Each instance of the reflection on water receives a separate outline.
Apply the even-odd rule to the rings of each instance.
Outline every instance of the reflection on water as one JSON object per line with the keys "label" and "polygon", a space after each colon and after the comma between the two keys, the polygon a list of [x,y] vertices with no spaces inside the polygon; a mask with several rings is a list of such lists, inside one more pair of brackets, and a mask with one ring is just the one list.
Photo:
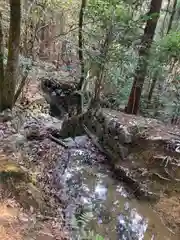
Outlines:
{"label": "reflection on water", "polygon": [[65,150],[70,152],[70,161],[64,173],[63,177],[65,184],[66,194],[68,197],[68,203],[65,212],[68,219],[77,214],[77,212],[82,213],[90,210],[93,213],[94,219],[89,225],[90,228],[103,236],[105,240],[126,240],[159,239],[157,240],[173,239],[169,232],[161,222],[150,207],[145,203],[139,203],[136,199],[132,199],[124,187],[122,183],[117,182],[108,175],[108,170],[99,163],[99,159],[104,157],[96,152],[93,148],[85,147],[87,140],[83,138],[83,146],[81,149],[81,139],[79,136],[78,150],[74,148],[75,149]]}
{"label": "reflection on water", "polygon": [[147,219],[144,218],[138,214],[136,209],[132,209],[131,211],[129,208],[129,214],[127,211],[126,215],[121,213],[118,217],[118,230],[120,239],[137,239],[141,240],[144,239],[144,234],[146,231],[148,226],[148,222]]}
{"label": "reflection on water", "polygon": [[94,191],[95,197],[95,199],[104,200],[105,201],[107,197],[107,193],[108,191],[107,187],[106,187],[101,183],[102,184],[98,183],[95,187]]}

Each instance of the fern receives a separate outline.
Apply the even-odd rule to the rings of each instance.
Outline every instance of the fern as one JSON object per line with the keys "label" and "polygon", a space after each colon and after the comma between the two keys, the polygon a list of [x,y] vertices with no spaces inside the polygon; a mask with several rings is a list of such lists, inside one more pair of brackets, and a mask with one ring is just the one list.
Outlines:
{"label": "fern", "polygon": [[79,219],[77,219],[74,215],[72,219],[71,225],[73,229],[76,233],[77,236],[78,234],[78,240],[104,240],[104,238],[98,234],[97,234],[92,230],[87,230],[86,228],[89,223],[93,218],[93,216],[92,212],[84,212],[86,213],[82,213],[79,217]]}
{"label": "fern", "polygon": [[93,218],[93,216],[92,212],[86,212],[82,214],[81,214],[78,221],[82,223],[83,225],[87,225]]}

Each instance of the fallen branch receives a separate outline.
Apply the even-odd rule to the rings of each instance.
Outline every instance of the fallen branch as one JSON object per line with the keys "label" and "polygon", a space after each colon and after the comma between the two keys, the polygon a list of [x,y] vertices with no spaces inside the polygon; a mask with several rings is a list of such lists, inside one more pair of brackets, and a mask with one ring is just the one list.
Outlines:
{"label": "fallen branch", "polygon": [[180,138],[180,133],[178,134],[179,133],[174,133],[170,131],[167,132],[172,135],[177,136]]}
{"label": "fallen branch", "polygon": [[48,136],[49,140],[50,139],[56,143],[62,146],[67,149],[68,147],[69,146],[65,144],[62,140],[55,137],[50,134]]}
{"label": "fallen branch", "polygon": [[161,180],[170,181],[172,181],[168,178],[166,178],[161,175],[158,173],[152,173],[155,175],[161,179]]}

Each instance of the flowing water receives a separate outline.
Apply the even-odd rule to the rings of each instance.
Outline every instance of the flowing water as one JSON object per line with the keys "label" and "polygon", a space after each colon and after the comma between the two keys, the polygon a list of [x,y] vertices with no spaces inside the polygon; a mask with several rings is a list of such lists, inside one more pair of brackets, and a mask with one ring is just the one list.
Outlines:
{"label": "flowing water", "polygon": [[[121,181],[120,183],[112,177],[112,174],[104,163],[106,158],[94,148],[87,137],[83,136],[75,138],[75,142],[71,139],[68,140],[68,145],[72,147],[64,151],[60,158],[59,164],[54,172],[54,177],[56,185],[61,184],[61,191],[57,192],[57,195],[66,202],[66,206],[64,210],[66,221],[70,223],[73,216],[78,217],[80,214],[90,212],[94,215],[88,226],[89,228],[104,237],[105,240],[139,240],[143,239],[152,240],[159,239],[157,240],[175,239],[169,230],[164,225],[148,203],[137,201]],[[74,240],[79,239],[73,234],[72,239]]]}

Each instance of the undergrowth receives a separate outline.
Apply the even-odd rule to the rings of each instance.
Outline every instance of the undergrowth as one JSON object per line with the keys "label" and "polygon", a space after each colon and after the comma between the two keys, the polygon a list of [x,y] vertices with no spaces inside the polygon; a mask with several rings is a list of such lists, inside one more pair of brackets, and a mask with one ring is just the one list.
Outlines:
{"label": "undergrowth", "polygon": [[73,215],[72,222],[73,234],[75,234],[76,240],[104,240],[104,239],[101,235],[97,234],[92,230],[89,230],[87,226],[93,220],[93,216],[92,212],[86,212],[81,214],[78,219],[74,216]]}

